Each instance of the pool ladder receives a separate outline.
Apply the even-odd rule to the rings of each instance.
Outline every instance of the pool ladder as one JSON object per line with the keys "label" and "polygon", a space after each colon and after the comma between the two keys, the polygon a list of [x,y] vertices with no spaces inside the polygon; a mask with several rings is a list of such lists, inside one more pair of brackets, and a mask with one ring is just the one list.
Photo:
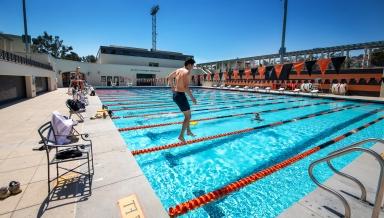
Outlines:
{"label": "pool ladder", "polygon": [[327,191],[336,196],[342,203],[344,207],[345,211],[344,218],[351,218],[351,210],[349,205],[346,199],[337,191],[331,188],[320,183],[313,175],[313,170],[316,165],[320,163],[327,162],[328,167],[335,173],[352,181],[356,183],[359,187],[361,191],[361,195],[360,200],[364,203],[368,203],[366,199],[366,189],[360,181],[354,177],[348,174],[339,171],[332,165],[331,160],[344,155],[354,152],[358,151],[367,153],[373,156],[380,166],[380,172],[378,184],[377,188],[376,193],[375,201],[372,213],[372,218],[378,218],[380,214],[383,197],[384,185],[384,181],[383,177],[384,173],[384,160],[382,156],[374,150],[362,147],[361,146],[369,142],[376,142],[384,145],[384,140],[375,138],[369,138],[350,145],[341,149],[335,151],[331,153],[325,157],[315,161],[310,164],[308,169],[309,175],[313,182],[326,191]]}

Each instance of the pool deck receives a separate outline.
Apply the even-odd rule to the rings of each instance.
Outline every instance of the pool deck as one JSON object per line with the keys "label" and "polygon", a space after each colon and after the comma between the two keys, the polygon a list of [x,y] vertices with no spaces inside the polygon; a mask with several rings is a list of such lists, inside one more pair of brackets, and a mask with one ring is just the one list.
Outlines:
{"label": "pool deck", "polygon": [[[337,175],[335,175],[328,179],[324,184],[339,192],[347,201],[351,209],[351,217],[371,217],[374,202],[377,188],[380,169],[378,162],[371,156],[364,153],[340,171],[353,176],[363,183],[367,192],[367,200],[371,205],[359,201],[359,199],[361,192],[357,185],[351,181]],[[344,215],[344,208],[341,201],[328,192],[320,188],[317,188],[279,215],[279,218],[313,217],[340,217],[340,215]],[[384,152],[384,145],[378,143],[371,148],[379,153]],[[384,217],[384,212],[382,209],[379,217]]]}
{"label": "pool deck", "polygon": [[68,189],[66,192],[56,192],[57,199],[50,199],[47,206],[47,168],[45,151],[32,151],[32,147],[38,147],[40,139],[37,132],[38,127],[50,120],[52,111],[56,110],[65,115],[69,115],[64,102],[70,97],[66,94],[67,89],[59,89],[52,92],[46,93],[37,97],[16,103],[0,110],[0,118],[1,122],[0,131],[1,135],[0,142],[0,186],[4,186],[13,180],[20,181],[23,192],[0,201],[0,218],[19,217],[121,217],[117,201],[132,194],[136,195],[145,217],[168,217],[158,198],[132,155],[126,148],[123,140],[110,118],[93,120],[88,119],[102,106],[98,97],[89,96],[90,104],[87,108],[87,117],[84,123],[78,125],[76,129],[80,131],[89,133],[93,143],[95,171],[92,182],[92,186],[87,188],[82,182],[76,181],[67,185]]}

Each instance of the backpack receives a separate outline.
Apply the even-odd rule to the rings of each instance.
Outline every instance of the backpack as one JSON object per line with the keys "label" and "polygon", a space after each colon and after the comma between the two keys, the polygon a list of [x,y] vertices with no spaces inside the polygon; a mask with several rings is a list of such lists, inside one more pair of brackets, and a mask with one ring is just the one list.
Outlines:
{"label": "backpack", "polygon": [[76,111],[80,110],[80,108],[76,101],[72,100],[73,99],[68,99],[67,102],[68,106],[74,111]]}

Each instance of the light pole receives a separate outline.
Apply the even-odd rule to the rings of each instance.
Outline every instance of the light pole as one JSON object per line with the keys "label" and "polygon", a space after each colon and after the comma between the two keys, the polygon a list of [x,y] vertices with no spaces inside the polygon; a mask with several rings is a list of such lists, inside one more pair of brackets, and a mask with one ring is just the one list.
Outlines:
{"label": "light pole", "polygon": [[24,28],[24,33],[23,40],[25,44],[26,54],[29,54],[29,41],[30,37],[28,35],[27,24],[26,9],[26,5],[25,0],[22,1],[23,5],[23,12]]}
{"label": "light pole", "polygon": [[280,57],[280,64],[283,64],[284,60],[284,56],[286,51],[285,44],[285,37],[286,27],[287,11],[288,0],[283,0],[284,2],[284,9],[283,22],[282,39],[281,43],[281,47],[279,51]]}
{"label": "light pole", "polygon": [[159,9],[159,5],[157,5],[152,7],[150,13],[152,16],[152,50],[155,51],[156,51],[156,50],[157,38],[156,40],[157,35],[156,28],[157,28],[156,23],[156,15],[160,8]]}

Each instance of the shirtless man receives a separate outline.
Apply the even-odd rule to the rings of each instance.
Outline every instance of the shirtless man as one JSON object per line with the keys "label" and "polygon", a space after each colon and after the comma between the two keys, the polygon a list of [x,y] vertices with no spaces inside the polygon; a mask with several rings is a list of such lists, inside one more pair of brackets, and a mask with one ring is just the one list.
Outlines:
{"label": "shirtless man", "polygon": [[179,137],[178,138],[180,141],[185,142],[184,135],[186,129],[187,131],[187,135],[194,136],[190,129],[190,123],[191,115],[190,106],[185,94],[186,92],[194,104],[196,104],[196,100],[193,96],[189,88],[190,76],[195,62],[193,59],[189,59],[184,63],[184,67],[178,69],[167,76],[168,84],[171,88],[173,92],[173,101],[177,104],[179,108],[184,114],[184,119]]}

